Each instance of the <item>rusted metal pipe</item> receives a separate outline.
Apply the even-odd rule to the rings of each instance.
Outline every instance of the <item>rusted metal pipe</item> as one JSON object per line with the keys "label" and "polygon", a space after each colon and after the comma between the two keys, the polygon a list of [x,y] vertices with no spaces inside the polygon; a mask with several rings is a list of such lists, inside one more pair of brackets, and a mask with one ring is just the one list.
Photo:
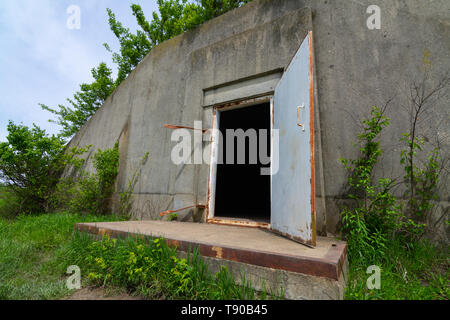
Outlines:
{"label": "rusted metal pipe", "polygon": [[196,130],[200,130],[204,133],[205,133],[210,129],[199,129],[187,126],[175,125],[165,124],[164,127],[170,129],[185,129]]}
{"label": "rusted metal pipe", "polygon": [[185,210],[185,209],[194,208],[206,208],[206,206],[205,205],[201,205],[197,204],[199,205],[194,205],[186,207],[179,209],[173,210],[169,210],[161,212],[160,215],[161,217],[169,214],[174,213]]}

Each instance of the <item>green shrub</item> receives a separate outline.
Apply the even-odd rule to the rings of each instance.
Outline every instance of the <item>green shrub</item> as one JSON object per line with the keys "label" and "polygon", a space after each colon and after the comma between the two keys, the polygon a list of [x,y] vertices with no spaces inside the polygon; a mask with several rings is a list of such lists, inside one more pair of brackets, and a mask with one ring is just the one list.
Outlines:
{"label": "green shrub", "polygon": [[[401,162],[404,166],[406,174],[405,179],[409,198],[406,210],[398,199],[391,194],[395,182],[388,178],[382,178],[376,183],[373,179],[373,170],[382,151],[377,138],[382,129],[389,124],[389,119],[383,116],[384,110],[373,106],[370,118],[362,120],[363,130],[358,136],[358,142],[360,146],[360,156],[356,159],[340,159],[348,171],[348,196],[355,201],[352,206],[345,207],[341,213],[343,234],[348,243],[348,252],[350,265],[348,287],[345,294],[347,299],[448,299],[450,294],[448,286],[448,249],[443,249],[429,243],[421,238],[425,231],[426,224],[419,223],[432,209],[431,200],[435,197],[434,193],[439,176],[439,171],[437,150],[433,151],[424,165],[420,169],[415,164],[416,150],[422,150],[423,141],[411,140],[407,133],[401,140],[408,143],[411,148],[401,152]],[[366,270],[369,265],[378,265],[381,271],[381,290],[370,290],[366,283],[368,276]]]}
{"label": "green shrub", "polygon": [[416,164],[417,162],[416,158],[418,152],[423,152],[423,148],[426,140],[413,137],[408,133],[404,133],[401,141],[406,145],[406,149],[402,150],[401,155],[401,163],[404,167],[405,174],[404,179],[407,188],[404,195],[408,200],[408,209],[411,217],[417,221],[423,222],[427,222],[434,206],[433,200],[437,200],[438,198],[436,191],[438,185],[441,168],[439,164],[440,157],[438,148],[435,148],[428,154],[426,162],[420,166]]}
{"label": "green shrub", "polygon": [[356,300],[372,300],[376,299],[380,300],[429,300],[433,299],[446,300],[450,299],[450,289],[448,285],[448,280],[450,276],[450,272],[448,256],[448,249],[439,247],[424,240],[416,241],[409,241],[406,246],[404,239],[400,237],[391,240],[386,248],[386,255],[376,263],[380,268],[381,274],[381,288],[378,290],[372,290],[368,289],[366,282],[369,275],[365,272],[368,265],[364,265],[351,263],[349,270],[349,279],[345,295],[345,299]]}
{"label": "green shrub", "polygon": [[[440,217],[432,217],[435,206],[435,200],[438,200],[438,188],[441,172],[444,176],[448,174],[446,168],[449,158],[443,147],[439,131],[431,131],[429,114],[437,113],[435,109],[440,105],[445,106],[445,99],[441,100],[443,104],[436,103],[448,95],[450,87],[450,70],[444,71],[440,76],[436,77],[436,73],[432,71],[429,57],[425,57],[422,66],[423,73],[421,81],[413,80],[409,86],[409,94],[405,103],[409,125],[408,130],[402,134],[401,141],[403,148],[401,152],[401,163],[404,169],[405,173],[403,182],[406,188],[404,195],[407,200],[406,210],[411,218],[418,222],[426,223],[428,233],[435,233],[440,228],[437,224],[448,215],[448,210],[444,209]],[[424,153],[430,149],[428,154]]]}
{"label": "green shrub", "polygon": [[25,214],[46,212],[50,210],[50,199],[62,172],[67,164],[71,163],[77,155],[85,152],[85,149],[74,148],[67,150],[63,139],[59,136],[48,136],[46,132],[35,125],[31,128],[23,125],[16,125],[10,121],[8,125],[8,131],[7,142],[0,143],[0,179],[4,181],[10,190],[15,196],[14,201],[17,205],[11,214],[27,213]]}
{"label": "green shrub", "polygon": [[15,193],[7,186],[1,185],[0,188],[0,216],[1,218],[12,219],[17,216],[18,208],[20,207],[20,203],[19,199]]}
{"label": "green shrub", "polygon": [[387,243],[396,236],[404,236],[410,239],[424,233],[424,226],[416,223],[404,215],[402,204],[392,195],[391,191],[393,184],[393,180],[386,178],[380,179],[377,183],[373,181],[373,170],[382,152],[379,143],[376,139],[384,127],[389,126],[389,119],[383,115],[385,110],[374,106],[371,112],[371,117],[362,121],[363,131],[358,134],[358,139],[360,155],[357,159],[340,159],[349,173],[348,180],[349,191],[348,196],[356,203],[351,207],[347,207],[341,212],[342,222],[342,230],[348,242],[349,259],[356,261],[373,261],[381,258],[385,255]]}
{"label": "green shrub", "polygon": [[103,214],[107,212],[114,189],[115,180],[118,173],[119,159],[118,143],[111,149],[99,150],[94,154],[93,162],[94,172],[88,172],[80,169],[77,177],[66,177],[61,179],[52,198],[55,207],[64,208],[74,212],[81,212],[95,214]]}

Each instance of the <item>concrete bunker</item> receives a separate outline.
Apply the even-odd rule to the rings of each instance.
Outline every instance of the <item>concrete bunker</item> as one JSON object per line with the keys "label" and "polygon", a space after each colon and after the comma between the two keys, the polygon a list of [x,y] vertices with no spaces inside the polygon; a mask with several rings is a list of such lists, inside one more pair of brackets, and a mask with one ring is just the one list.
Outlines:
{"label": "concrete bunker", "polygon": [[[77,226],[81,230],[98,234],[145,235],[161,236],[182,251],[194,246],[215,265],[227,263],[238,275],[242,267],[256,278],[262,278],[275,285],[282,283],[289,298],[325,298],[342,297],[341,279],[345,274],[346,244],[325,236],[336,233],[339,220],[340,205],[349,199],[342,199],[342,185],[346,180],[345,171],[337,159],[353,157],[353,140],[358,130],[352,115],[360,114],[364,108],[379,104],[392,95],[392,89],[404,80],[402,75],[420,76],[424,51],[432,53],[434,70],[443,70],[448,65],[449,39],[443,0],[432,5],[406,0],[384,17],[381,30],[368,30],[366,9],[372,2],[289,0],[255,0],[241,8],[231,11],[173,39],[164,42],[154,48],[71,141],[71,145],[92,145],[96,148],[111,148],[123,132],[117,192],[124,192],[144,152],[150,151],[150,159],[140,170],[140,178],[134,190],[132,214],[134,221]],[[261,221],[243,211],[234,218],[231,210],[215,211],[217,176],[220,184],[221,175],[211,161],[196,164],[176,165],[171,162],[171,132],[163,124],[191,126],[196,121],[201,121],[205,129],[217,127],[216,116],[224,109],[269,103],[271,108],[271,126],[280,133],[279,174],[271,176],[270,221]],[[308,34],[314,43],[305,71],[288,74],[299,48],[305,42],[309,45]],[[303,76],[293,92],[309,88],[298,101],[289,101],[289,84],[278,90],[286,77]],[[379,172],[388,168],[398,177],[401,173],[398,158],[387,152]],[[391,128],[396,137],[408,126],[408,120],[399,112],[394,112],[391,119],[400,125]],[[164,210],[176,210],[187,207],[179,212],[180,222],[156,221]],[[443,103],[429,126],[438,126],[448,107]],[[311,248],[268,232],[269,228],[293,239],[315,247]],[[214,135],[202,144],[216,151],[217,139]],[[447,203],[440,190],[440,203],[443,211]],[[388,143],[392,135],[385,135],[384,141]],[[447,126],[442,122],[442,131],[447,133]],[[225,193],[226,199],[232,203],[233,198]],[[287,105],[285,109],[276,108],[280,105]],[[258,228],[244,228],[240,226],[254,226]],[[295,137],[303,139],[296,144]]]}
{"label": "concrete bunker", "polygon": [[[125,190],[142,154],[149,150],[151,159],[140,170],[140,177],[133,194],[133,218],[138,221],[78,226],[80,230],[96,233],[162,236],[172,245],[184,251],[195,245],[202,255],[217,264],[229,263],[237,273],[244,268],[272,283],[283,280],[291,298],[322,298],[324,290],[331,296],[339,296],[343,277],[345,273],[346,243],[325,236],[335,233],[338,220],[340,187],[344,178],[337,157],[351,155],[350,140],[356,132],[343,109],[347,106],[357,113],[362,99],[351,94],[353,88],[365,93],[377,85],[383,95],[392,83],[377,77],[381,74],[403,73],[413,63],[402,64],[398,58],[406,50],[401,41],[404,37],[416,41],[397,26],[407,24],[414,25],[415,21],[401,15],[396,16],[395,27],[386,26],[392,38],[364,29],[366,16],[346,9],[353,8],[350,4],[325,5],[314,1],[280,0],[256,0],[245,6],[228,13],[154,48],[75,137],[71,144],[91,144],[98,148],[111,147],[120,135],[122,128],[127,127],[125,143],[120,146],[123,154],[117,187],[118,192]],[[250,164],[215,164],[219,150],[228,142],[225,129],[240,129],[244,131],[251,129],[267,129],[270,161]],[[218,129],[225,138],[222,143],[214,131],[200,134],[206,138],[199,143],[212,151],[209,159],[200,163],[173,164],[170,157],[174,143],[166,124],[176,127],[192,127],[196,121],[201,121],[204,130]],[[156,221],[164,211],[178,211],[180,222]],[[395,37],[397,46],[389,46],[392,50],[380,51],[370,43],[391,43]],[[424,19],[421,23],[431,34],[437,31]],[[345,23],[350,11],[357,21],[354,25]],[[245,153],[248,162],[250,148],[246,140]],[[270,175],[257,174],[262,169],[269,169]],[[438,46],[435,52],[445,52]],[[375,101],[363,101],[368,105]]]}

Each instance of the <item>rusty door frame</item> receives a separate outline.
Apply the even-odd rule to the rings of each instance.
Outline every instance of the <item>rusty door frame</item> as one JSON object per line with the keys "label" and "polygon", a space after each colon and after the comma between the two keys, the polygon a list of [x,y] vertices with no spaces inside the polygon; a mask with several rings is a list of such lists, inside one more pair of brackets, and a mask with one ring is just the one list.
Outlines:
{"label": "rusty door frame", "polygon": [[[215,191],[217,179],[217,156],[219,140],[213,134],[211,138],[211,151],[208,186],[208,195],[206,209],[206,223],[212,223],[226,225],[261,228],[266,229],[270,229],[270,223],[259,222],[244,218],[240,219],[238,218],[216,217],[214,215],[215,195]],[[258,104],[269,103],[269,109],[271,121],[270,122],[270,131],[272,134],[273,118],[273,91],[264,95],[250,99],[245,99],[223,104],[213,106],[212,129],[219,129],[220,112],[247,107]],[[271,140],[271,149],[272,147],[272,138]]]}
{"label": "rusty door frame", "polygon": [[[311,218],[312,240],[310,243],[302,241],[302,239],[291,239],[302,243],[312,247],[316,246],[316,218],[315,197],[316,193],[315,186],[315,150],[314,131],[315,127],[314,118],[314,93],[316,89],[314,85],[314,54],[313,35],[311,30],[307,34],[309,37],[308,45],[309,53],[309,76],[310,90],[309,94],[310,100],[310,147],[311,157],[310,161],[311,171],[311,200]],[[219,224],[262,228],[271,230],[271,223],[264,223],[253,221],[247,219],[219,218],[214,217],[215,186],[216,184],[216,169],[217,165],[213,161],[215,156],[214,152],[217,148],[218,141],[212,137],[211,150],[211,159],[209,171],[208,190],[206,210],[206,222]],[[212,128],[218,128],[217,122],[220,120],[220,111],[230,110],[261,103],[270,102],[270,111],[271,123],[270,127],[272,136],[271,143],[271,148],[273,148],[274,103],[273,99],[274,91],[252,99],[244,99],[237,101],[213,106]],[[272,198],[272,174],[271,176],[270,194]],[[273,153],[271,149],[271,158]]]}

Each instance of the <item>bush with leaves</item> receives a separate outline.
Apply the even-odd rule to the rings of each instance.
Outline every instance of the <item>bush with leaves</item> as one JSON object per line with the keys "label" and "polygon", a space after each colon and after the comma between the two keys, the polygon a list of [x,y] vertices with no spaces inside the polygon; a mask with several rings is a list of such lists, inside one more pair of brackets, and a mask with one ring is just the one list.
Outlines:
{"label": "bush with leaves", "polygon": [[76,165],[78,161],[76,156],[85,152],[84,148],[72,148],[67,150],[64,140],[59,136],[46,134],[46,132],[35,125],[31,128],[23,125],[17,125],[10,121],[8,125],[8,131],[7,142],[0,143],[0,177],[17,198],[19,206],[16,213],[23,213],[27,214],[34,213],[48,212],[51,208],[50,198],[55,188],[66,165],[71,164]]}
{"label": "bush with leaves", "polygon": [[438,78],[435,71],[432,76],[431,60],[424,55],[422,79],[414,79],[409,86],[406,102],[403,106],[409,118],[409,128],[402,136],[401,140],[403,147],[401,154],[401,163],[405,171],[404,182],[406,189],[404,196],[407,200],[406,208],[410,217],[418,222],[427,223],[427,231],[431,231],[436,234],[435,228],[440,221],[448,215],[448,207],[443,210],[441,217],[434,216],[435,202],[438,198],[438,187],[442,176],[448,174],[446,166],[449,160],[447,152],[441,147],[445,141],[445,135],[439,134],[440,128],[439,122],[430,126],[431,115],[436,114],[436,106],[448,106],[448,99],[450,92],[450,70],[444,71]]}
{"label": "bush with leaves", "polygon": [[118,173],[119,160],[118,143],[111,149],[99,150],[95,153],[93,161],[94,172],[81,171],[78,177],[74,178],[70,177],[62,179],[59,191],[55,196],[64,199],[64,195],[69,198],[68,205],[68,210],[76,212],[83,212],[93,214],[103,214],[107,213],[112,195],[114,191],[115,180]]}
{"label": "bush with leaves", "polygon": [[439,180],[439,175],[442,168],[439,163],[440,157],[438,148],[434,148],[428,155],[425,162],[421,166],[416,164],[415,158],[418,156],[417,152],[423,152],[423,148],[425,143],[424,139],[413,138],[409,133],[404,133],[401,141],[405,143],[407,148],[401,151],[401,163],[404,167],[405,173],[404,180],[407,188],[405,192],[405,196],[408,200],[408,207],[409,213],[414,220],[426,223],[434,207],[433,201],[439,199],[436,192]]}

